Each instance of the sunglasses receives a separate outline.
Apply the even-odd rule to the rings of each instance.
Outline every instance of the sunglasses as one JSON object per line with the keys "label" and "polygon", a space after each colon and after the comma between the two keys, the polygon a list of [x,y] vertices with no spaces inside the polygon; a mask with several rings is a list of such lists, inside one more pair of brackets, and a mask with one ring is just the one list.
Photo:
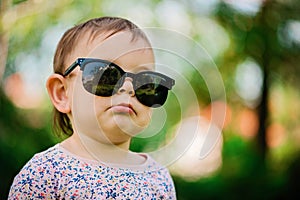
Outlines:
{"label": "sunglasses", "polygon": [[167,98],[168,92],[175,84],[175,80],[167,76],[157,72],[149,71],[143,71],[136,74],[128,72],[123,71],[122,68],[112,62],[104,60],[91,58],[78,58],[63,74],[64,77],[68,75],[79,65],[82,72],[82,82],[85,90],[94,95],[104,97],[108,97],[114,95],[122,86],[124,82],[126,77],[132,78],[132,82],[135,95],[139,102],[146,106],[151,107],[158,107],[162,106],[165,102]]}

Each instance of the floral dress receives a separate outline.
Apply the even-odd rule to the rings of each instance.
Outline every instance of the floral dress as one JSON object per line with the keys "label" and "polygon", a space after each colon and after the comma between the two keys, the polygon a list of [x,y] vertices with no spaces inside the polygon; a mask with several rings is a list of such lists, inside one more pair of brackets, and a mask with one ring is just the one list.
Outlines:
{"label": "floral dress", "polygon": [[146,158],[145,163],[135,169],[127,167],[117,166],[111,166],[104,163],[79,157],[69,152],[58,144],[45,151],[37,154],[24,166],[14,179],[12,186],[11,186],[8,199],[176,199],[174,185],[171,177],[167,169],[161,166],[156,162],[147,154],[140,154]]}

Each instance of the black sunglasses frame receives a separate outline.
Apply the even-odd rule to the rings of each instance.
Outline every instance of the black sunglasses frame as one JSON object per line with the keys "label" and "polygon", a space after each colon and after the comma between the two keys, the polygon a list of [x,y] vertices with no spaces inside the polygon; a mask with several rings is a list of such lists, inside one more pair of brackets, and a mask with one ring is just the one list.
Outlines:
{"label": "black sunglasses frame", "polygon": [[[127,77],[129,77],[133,79],[137,74],[131,73],[129,72],[125,72],[121,67],[114,63],[109,61],[100,59],[92,58],[78,58],[70,67],[66,69],[66,70],[63,74],[64,77],[68,76],[77,66],[80,66],[81,71],[83,71],[86,63],[93,62],[99,62],[104,63],[110,66],[114,66],[115,67],[123,73],[124,78]],[[175,84],[175,80],[163,74],[157,72],[149,71],[145,71],[138,73],[139,74],[144,73],[151,74],[156,76],[160,76],[164,82],[164,86],[168,88],[170,90]]]}
{"label": "black sunglasses frame", "polygon": [[[160,78],[160,82],[159,84],[163,86],[169,90],[175,85],[175,80],[163,74],[157,72],[151,71],[143,71],[136,74],[128,72],[125,72],[121,67],[114,63],[109,61],[100,59],[92,58],[78,58],[71,66],[67,68],[65,72],[62,75],[65,77],[69,75],[77,66],[79,66],[81,71],[84,71],[86,64],[93,62],[101,62],[99,63],[104,64],[107,66],[112,66],[116,68],[121,74],[122,76],[119,81],[121,80],[121,84],[119,85],[122,85],[126,77],[129,77],[133,79],[133,83],[135,82],[135,77],[140,76],[144,74]],[[143,100],[136,95],[138,99],[141,103],[150,107],[154,106],[151,104],[147,105],[147,103],[144,103]],[[134,88],[135,92],[137,88],[136,84],[133,84]],[[102,96],[102,95],[101,95],[93,94],[97,96]],[[103,96],[107,96],[108,95],[104,95]],[[113,94],[109,95],[112,96]]]}

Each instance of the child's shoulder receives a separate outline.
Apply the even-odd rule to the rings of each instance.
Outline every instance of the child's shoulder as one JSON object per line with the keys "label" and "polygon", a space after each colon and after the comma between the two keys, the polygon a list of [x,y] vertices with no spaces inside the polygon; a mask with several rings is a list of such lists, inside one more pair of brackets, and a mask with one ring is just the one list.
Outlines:
{"label": "child's shoulder", "polygon": [[58,160],[60,160],[63,155],[63,152],[59,150],[59,145],[57,144],[45,150],[35,154],[28,162],[27,164],[40,165],[52,163]]}
{"label": "child's shoulder", "polygon": [[55,145],[45,150],[35,154],[23,167],[20,172],[21,173],[27,173],[25,172],[32,173],[37,173],[41,174],[42,172],[47,171],[47,173],[49,173],[63,163],[60,163],[64,160],[63,158],[65,157],[63,152],[59,150],[59,148],[58,144]]}

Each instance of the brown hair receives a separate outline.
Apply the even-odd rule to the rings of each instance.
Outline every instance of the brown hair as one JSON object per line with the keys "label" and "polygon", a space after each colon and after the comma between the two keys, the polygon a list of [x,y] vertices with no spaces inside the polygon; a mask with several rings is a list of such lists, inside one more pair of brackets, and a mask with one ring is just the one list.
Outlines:
{"label": "brown hair", "polygon": [[[130,31],[132,34],[132,42],[137,38],[141,38],[150,44],[145,34],[134,24],[128,20],[122,18],[114,17],[103,17],[91,19],[83,23],[77,25],[71,28],[65,32],[58,44],[56,50],[54,57],[53,64],[54,73],[63,74],[66,67],[65,59],[72,53],[72,51],[76,46],[83,35],[89,34],[91,40],[100,35],[104,33],[108,33],[107,38],[108,38],[116,33],[123,31]],[[55,107],[53,113],[53,127],[56,134],[60,136],[63,135],[70,136],[73,134],[73,130],[71,122],[67,115],[64,113],[59,112]]]}

